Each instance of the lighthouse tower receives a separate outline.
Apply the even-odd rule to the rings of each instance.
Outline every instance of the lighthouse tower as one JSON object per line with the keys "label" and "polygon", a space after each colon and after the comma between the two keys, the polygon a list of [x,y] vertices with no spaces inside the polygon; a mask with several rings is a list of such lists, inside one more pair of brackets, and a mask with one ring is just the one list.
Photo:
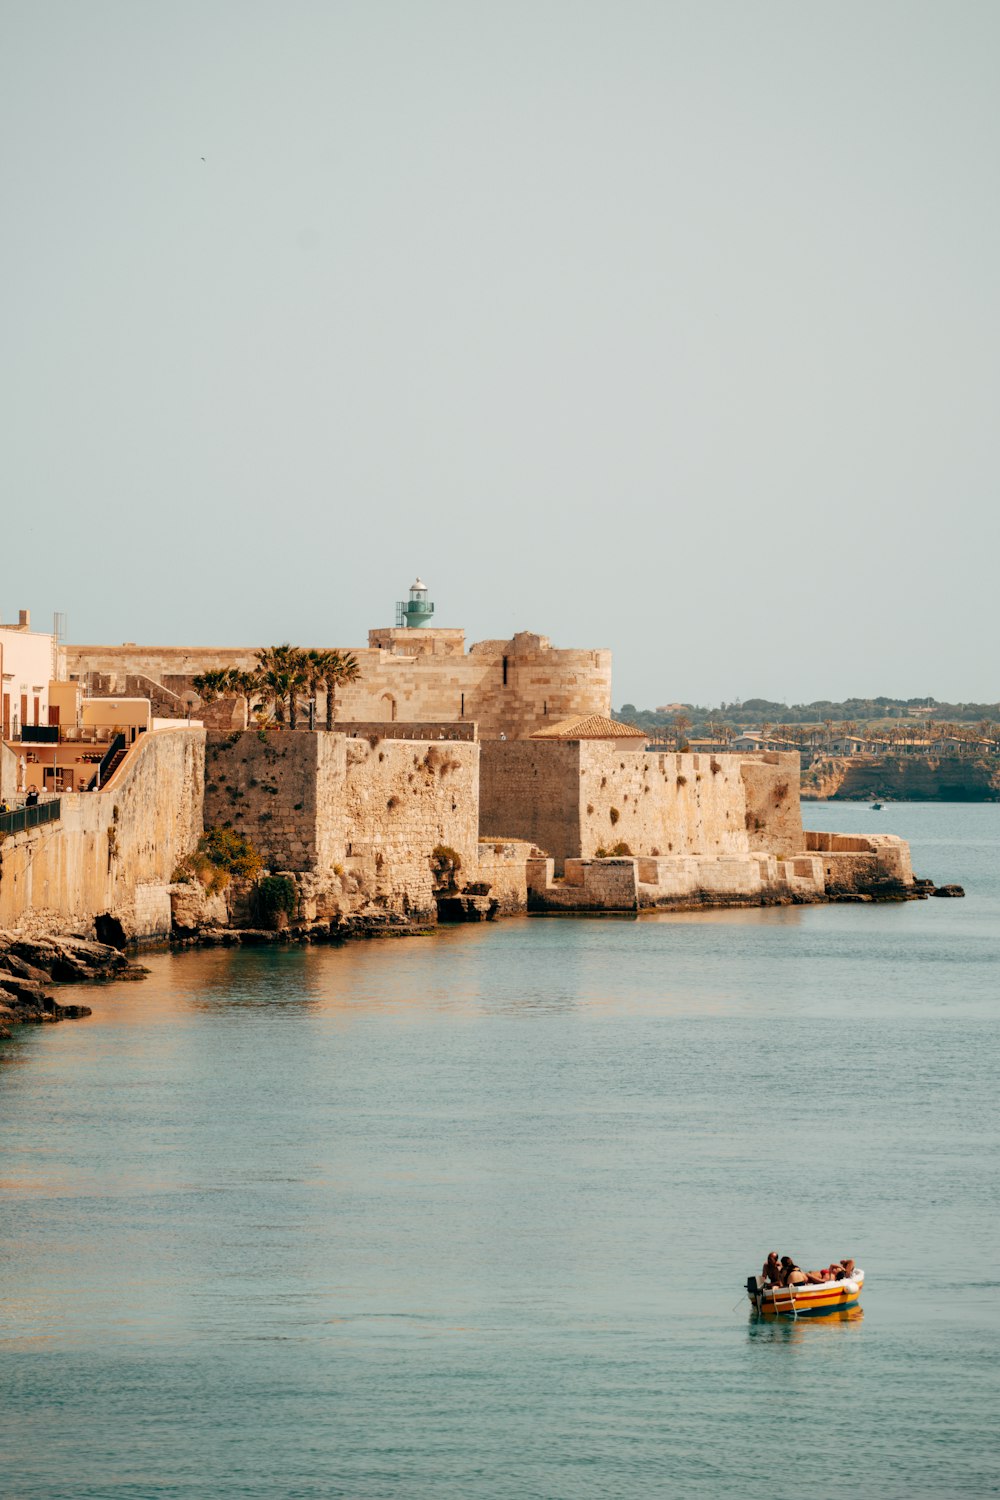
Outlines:
{"label": "lighthouse tower", "polygon": [[435,604],[427,599],[427,587],[418,576],[410,588],[408,601],[398,601],[396,607],[396,626],[412,628],[422,627],[428,624],[434,613]]}

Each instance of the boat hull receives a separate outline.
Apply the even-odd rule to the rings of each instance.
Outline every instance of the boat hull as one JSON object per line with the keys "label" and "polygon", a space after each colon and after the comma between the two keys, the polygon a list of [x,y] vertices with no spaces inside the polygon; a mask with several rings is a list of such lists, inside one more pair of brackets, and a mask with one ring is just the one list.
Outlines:
{"label": "boat hull", "polygon": [[758,1296],[748,1293],[751,1302],[761,1317],[822,1317],[852,1309],[859,1305],[864,1279],[864,1271],[857,1271],[849,1281],[833,1282],[787,1288],[769,1288]]}

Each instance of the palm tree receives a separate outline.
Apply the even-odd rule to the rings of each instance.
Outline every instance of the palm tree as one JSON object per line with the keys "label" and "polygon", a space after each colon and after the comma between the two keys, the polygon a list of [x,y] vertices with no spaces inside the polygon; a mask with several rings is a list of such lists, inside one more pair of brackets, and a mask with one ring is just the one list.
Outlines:
{"label": "palm tree", "polygon": [[311,649],[306,653],[307,661],[308,689],[311,701],[314,702],[319,688],[323,687],[327,679],[327,674],[333,670],[335,653],[329,650]]}
{"label": "palm tree", "polygon": [[244,670],[234,668],[229,671],[227,685],[228,689],[235,697],[245,699],[247,720],[248,722],[252,711],[251,699],[259,692],[262,685],[260,671]]}
{"label": "palm tree", "polygon": [[335,716],[335,694],[338,686],[358,681],[361,675],[359,663],[354,653],[348,652],[331,651],[325,655],[329,658],[324,668],[323,680],[326,688],[326,729],[332,732]]}
{"label": "palm tree", "polygon": [[285,643],[271,648],[260,648],[256,654],[260,686],[270,694],[275,703],[275,718],[278,724],[284,724],[286,699],[291,703],[296,688],[292,669],[298,650]]}
{"label": "palm tree", "polygon": [[686,738],[687,731],[691,728],[691,722],[688,716],[681,712],[674,716],[673,723],[675,734],[675,742],[679,751]]}
{"label": "palm tree", "polygon": [[208,705],[225,695],[229,683],[230,673],[227,669],[212,669],[192,676],[192,685],[204,704]]}

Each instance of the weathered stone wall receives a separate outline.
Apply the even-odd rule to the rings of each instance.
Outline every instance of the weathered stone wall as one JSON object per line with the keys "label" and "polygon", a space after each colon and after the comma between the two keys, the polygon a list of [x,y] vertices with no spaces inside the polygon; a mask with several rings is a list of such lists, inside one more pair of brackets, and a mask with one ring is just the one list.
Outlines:
{"label": "weathered stone wall", "polygon": [[328,869],[343,859],[345,834],[343,792],[346,764],[344,736],[303,732],[251,730],[229,734],[209,730],[206,749],[205,827],[229,826],[250,840],[271,869],[297,871]]}
{"label": "weathered stone wall", "polygon": [[624,753],[611,742],[581,742],[579,854],[593,856],[600,847],[611,849],[619,842],[625,842],[633,854],[656,855],[684,854],[713,855],[746,852],[748,847],[745,825],[745,802],[739,757],[665,753]]}
{"label": "weathered stone wall", "polygon": [[804,835],[805,849],[817,857],[822,866],[827,892],[834,893],[872,890],[884,885],[906,887],[914,885],[909,846],[904,840],[892,835],[841,835],[808,830]]}
{"label": "weathered stone wall", "polygon": [[796,752],[766,752],[758,755],[742,757],[742,774],[746,801],[745,820],[750,849],[764,851],[786,856],[805,849],[799,792],[800,760]]}
{"label": "weathered stone wall", "polygon": [[208,736],[205,826],[229,826],[250,839],[272,870],[326,874],[347,870],[370,897],[400,911],[433,911],[432,849],[441,844],[460,854],[463,878],[475,880],[478,863],[478,746],[474,743],[447,743],[384,739],[352,739],[338,733],[274,731]]}
{"label": "weathered stone wall", "polygon": [[433,911],[432,851],[439,846],[451,848],[461,857],[460,881],[477,879],[478,862],[479,749],[476,744],[456,743],[442,744],[384,740],[373,746],[366,739],[345,740],[347,761],[345,799],[346,867],[362,879],[365,889],[394,909],[412,912]]}
{"label": "weathered stone wall", "polygon": [[[350,722],[411,721],[438,723],[466,720],[476,722],[482,738],[521,737],[544,725],[575,714],[610,713],[611,653],[605,650],[565,650],[552,648],[545,637],[524,633],[507,642],[480,643],[464,654],[451,650],[439,652],[415,650],[411,656],[377,646],[355,650],[361,674],[358,683],[346,685],[336,693],[337,720]],[[130,676],[150,678],[179,696],[188,687],[194,674],[216,667],[252,668],[256,656],[252,648],[63,646],[62,651],[66,674],[100,683],[102,691],[122,692]],[[325,699],[320,693],[321,712],[325,712]]]}
{"label": "weathered stone wall", "polygon": [[136,743],[105,791],[63,795],[60,821],[0,840],[0,927],[15,927],[31,921],[55,928],[89,929],[97,913],[118,913],[129,936],[165,936],[169,929],[169,902],[163,895],[177,863],[194,848],[202,831],[202,795],[204,764],[204,732],[198,729],[179,729],[145,734]]}
{"label": "weathered stone wall", "polygon": [[476,722],[384,721],[345,721],[338,718],[335,731],[356,738],[366,738],[372,735],[378,738],[421,740],[473,741],[478,738]]}
{"label": "weathered stone wall", "polygon": [[554,857],[559,871],[567,859],[591,856],[624,842],[635,856],[744,853],[749,851],[741,757],[635,752],[606,741],[507,741],[482,743],[480,824],[483,837],[508,835],[529,839]]}
{"label": "weathered stone wall", "polygon": [[489,885],[491,897],[497,901],[500,914],[507,915],[525,912],[527,903],[526,865],[534,847],[530,842],[515,840],[481,840],[479,844],[478,881]]}
{"label": "weathered stone wall", "polygon": [[561,870],[563,860],[579,854],[580,760],[579,742],[485,741],[480,744],[480,833],[483,840],[513,838],[528,840],[555,857]]}

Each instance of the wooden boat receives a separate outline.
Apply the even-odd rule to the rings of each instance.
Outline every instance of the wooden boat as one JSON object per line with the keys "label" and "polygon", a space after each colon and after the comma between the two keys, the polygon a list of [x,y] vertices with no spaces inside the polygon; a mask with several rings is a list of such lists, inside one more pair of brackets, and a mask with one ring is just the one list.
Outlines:
{"label": "wooden boat", "polygon": [[857,1268],[849,1279],[801,1285],[784,1288],[767,1286],[760,1277],[749,1277],[747,1283],[747,1292],[749,1299],[759,1316],[824,1316],[858,1307],[865,1272]]}

